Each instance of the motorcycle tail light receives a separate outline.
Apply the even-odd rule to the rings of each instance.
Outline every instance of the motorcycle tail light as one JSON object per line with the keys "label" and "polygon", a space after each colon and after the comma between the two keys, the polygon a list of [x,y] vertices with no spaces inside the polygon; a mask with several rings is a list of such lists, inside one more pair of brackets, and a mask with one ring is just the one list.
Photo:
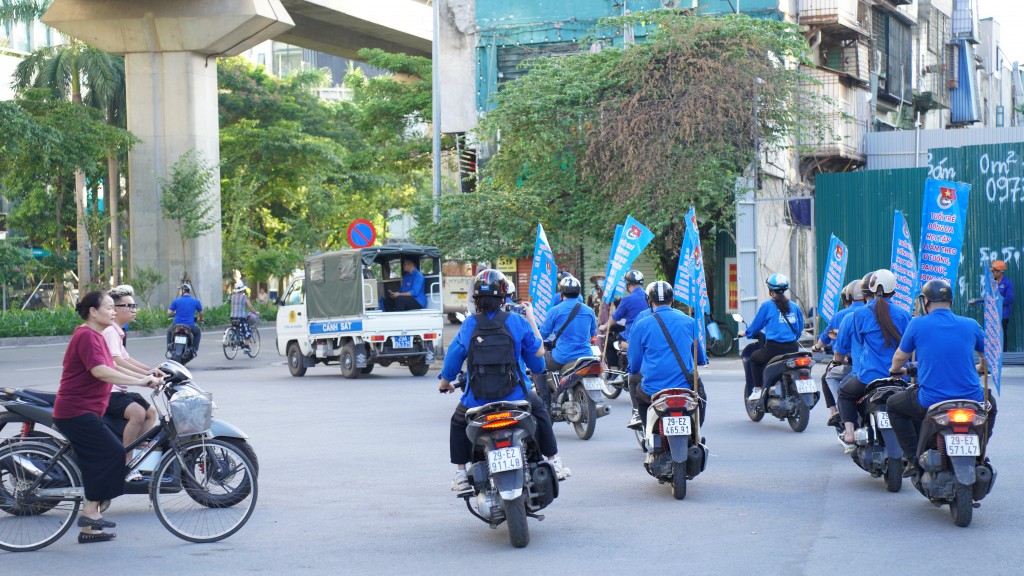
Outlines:
{"label": "motorcycle tail light", "polygon": [[685,409],[690,403],[689,399],[685,397],[681,396],[673,396],[666,398],[665,403],[668,408]]}
{"label": "motorcycle tail light", "polygon": [[678,417],[683,416],[683,413],[681,412],[670,412],[670,416],[674,417]]}
{"label": "motorcycle tail light", "polygon": [[496,420],[490,421],[485,424],[481,426],[482,429],[491,430],[506,428],[512,426],[516,424],[516,420],[512,419],[505,419],[501,420]]}
{"label": "motorcycle tail light", "polygon": [[602,368],[600,362],[595,362],[580,369],[577,374],[584,376],[600,376],[602,373]]}
{"label": "motorcycle tail light", "polygon": [[496,448],[506,448],[511,446],[511,440],[503,440],[495,443]]}
{"label": "motorcycle tail light", "polygon": [[959,408],[950,410],[947,412],[947,416],[950,421],[956,423],[969,423],[974,420],[975,410]]}
{"label": "motorcycle tail light", "polygon": [[490,422],[495,420],[508,419],[512,418],[512,413],[507,411],[505,412],[499,412],[485,415],[486,422]]}
{"label": "motorcycle tail light", "polygon": [[798,357],[800,358],[791,359],[787,361],[787,368],[804,368],[812,366],[814,364],[814,360],[809,357]]}

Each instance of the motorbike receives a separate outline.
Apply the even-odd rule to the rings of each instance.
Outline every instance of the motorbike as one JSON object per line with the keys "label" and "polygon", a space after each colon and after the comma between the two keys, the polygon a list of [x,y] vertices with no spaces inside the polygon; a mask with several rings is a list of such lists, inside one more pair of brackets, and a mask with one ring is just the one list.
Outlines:
{"label": "motorbike", "polygon": [[[463,498],[470,513],[494,529],[507,522],[510,542],[516,548],[527,547],[530,537],[526,518],[545,519],[538,512],[552,503],[559,493],[559,483],[553,465],[542,457],[537,439],[537,423],[531,413],[530,402],[523,401],[493,402],[467,411],[467,436],[473,446],[473,461],[466,472],[471,489],[458,493],[457,497]],[[460,388],[466,386],[463,372],[455,385]]]}
{"label": "motorbike", "polygon": [[683,388],[673,388],[660,391],[652,397],[652,403],[648,409],[645,433],[645,443],[648,449],[644,468],[661,483],[671,483],[673,498],[680,500],[686,497],[686,481],[692,479],[704,470],[708,459],[708,451],[700,435],[699,422],[700,400],[696,392]]}
{"label": "motorbike", "polygon": [[[793,432],[803,432],[809,424],[809,413],[819,400],[821,395],[816,383],[811,377],[811,368],[815,362],[810,351],[799,351],[793,353],[780,355],[770,359],[764,370],[763,377],[763,387],[760,393],[744,394],[744,404],[748,417],[755,422],[760,422],[766,413],[770,413],[780,420],[787,420]],[[753,350],[763,345],[763,334],[758,334],[758,342],[747,346],[742,355],[745,365]],[[744,323],[743,318],[735,313],[733,317],[739,325]]]}
{"label": "motorbike", "polygon": [[[57,393],[38,390],[5,388],[0,390],[0,405],[5,411],[0,413],[0,434],[9,425],[19,428],[14,434],[0,438],[0,447],[15,442],[32,441],[55,445],[54,436],[62,436],[53,426],[53,405]],[[236,447],[250,460],[257,475],[259,470],[257,456],[248,439],[248,435],[238,428],[221,420],[213,419],[207,438],[216,438]],[[143,480],[125,481],[125,494],[148,494],[152,475],[160,460],[160,454],[169,451],[169,446],[160,446],[142,462],[140,470]],[[161,367],[167,366],[176,373],[188,376],[164,388],[168,402],[174,394],[179,392],[204,393],[192,381],[190,373],[182,365],[172,362],[166,362]],[[104,416],[103,421],[118,438],[122,438],[126,420]],[[177,485],[177,478],[161,478],[161,486]]]}
{"label": "motorbike", "polygon": [[[621,336],[621,331],[612,336],[610,344],[618,361],[619,369],[607,368],[602,375],[602,379],[604,383],[603,393],[606,398],[611,399],[615,399],[624,391],[628,391],[628,376],[627,372],[628,364],[625,341]],[[602,349],[594,347],[594,356],[602,357]],[[602,340],[606,337],[598,336]]]}
{"label": "motorbike", "polygon": [[[938,508],[948,503],[953,523],[960,527],[967,527],[972,521],[973,511],[992,490],[997,474],[986,454],[988,435],[986,427],[990,404],[964,399],[953,399],[934,404],[928,408],[919,431],[919,441],[915,457],[918,468],[911,480],[916,489]],[[907,372],[914,374],[913,367]]]}
{"label": "motorbike", "polygon": [[[602,378],[602,367],[600,357],[595,356],[580,358],[567,364],[559,371],[549,371],[546,376],[550,395],[549,410],[553,422],[566,422],[571,423],[577,436],[583,440],[589,440],[594,434],[597,419],[610,414],[610,407],[604,404],[602,395],[605,389],[605,382]],[[542,398],[546,397],[537,391]]]}
{"label": "motorbike", "polygon": [[175,324],[172,328],[172,341],[166,353],[166,358],[175,362],[185,365],[195,357],[195,350],[193,342],[193,334],[190,326],[182,324]]}
{"label": "motorbike", "polygon": [[903,453],[890,423],[886,407],[886,402],[890,396],[906,389],[909,385],[901,379],[886,378],[875,380],[869,383],[858,403],[862,426],[855,431],[855,449],[850,454],[855,463],[876,478],[883,476],[887,491],[900,492],[902,485]]}

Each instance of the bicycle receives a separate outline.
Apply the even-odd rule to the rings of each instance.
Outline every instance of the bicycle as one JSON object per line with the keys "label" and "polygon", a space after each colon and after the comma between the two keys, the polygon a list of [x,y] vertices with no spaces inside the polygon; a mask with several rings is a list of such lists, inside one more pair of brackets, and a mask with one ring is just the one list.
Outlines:
{"label": "bicycle", "polygon": [[[196,543],[215,542],[231,536],[245,524],[254,510],[258,492],[256,468],[238,447],[221,440],[207,438],[214,406],[210,397],[191,381],[191,374],[180,364],[165,361],[159,368],[169,376],[151,394],[159,416],[157,425],[126,448],[128,452],[140,449],[128,465],[130,472],[137,472],[147,457],[162,450],[163,454],[151,477],[149,495],[158,520],[175,536]],[[82,479],[69,442],[57,436],[7,440],[0,445],[0,536],[0,549],[16,552],[38,550],[55,542],[73,525],[84,498]]]}
{"label": "bicycle", "polygon": [[729,328],[719,324],[709,315],[706,318],[707,350],[708,354],[712,356],[721,357],[727,356],[732,352],[735,340],[735,336]]}
{"label": "bicycle", "polygon": [[241,334],[241,323],[239,319],[231,319],[232,324],[225,331],[222,339],[223,351],[226,358],[230,360],[235,358],[239,349],[241,347],[250,358],[255,358],[260,350],[260,338],[258,330],[255,324],[255,316],[250,314],[249,321],[251,334],[250,343],[247,350]]}

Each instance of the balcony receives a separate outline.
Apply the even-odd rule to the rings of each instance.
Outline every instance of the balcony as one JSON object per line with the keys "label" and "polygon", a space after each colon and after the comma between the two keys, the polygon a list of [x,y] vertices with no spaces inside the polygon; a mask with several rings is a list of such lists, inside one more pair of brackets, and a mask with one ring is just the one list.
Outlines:
{"label": "balcony", "polygon": [[870,80],[870,52],[867,42],[856,40],[847,40],[836,44],[822,45],[820,64],[824,68],[844,74],[850,78],[866,86]]}
{"label": "balcony", "polygon": [[827,70],[803,68],[803,71],[816,80],[818,84],[804,86],[818,95],[826,98],[830,101],[823,104],[826,110],[825,114],[831,121],[834,135],[820,140],[810,137],[801,137],[798,142],[803,158],[814,158],[826,168],[830,160],[836,165],[842,165],[848,168],[863,165],[866,159],[865,150],[865,138],[867,131],[868,106],[867,99],[868,92],[841,80],[841,76]]}
{"label": "balcony", "polygon": [[869,32],[868,24],[869,10],[867,3],[861,0],[798,0],[798,23],[819,30],[828,35],[838,37],[867,36]]}

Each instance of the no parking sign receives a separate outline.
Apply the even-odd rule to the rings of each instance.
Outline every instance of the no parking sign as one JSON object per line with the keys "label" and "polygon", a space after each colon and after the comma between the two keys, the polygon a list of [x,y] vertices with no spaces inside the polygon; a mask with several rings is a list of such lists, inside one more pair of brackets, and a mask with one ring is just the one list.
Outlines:
{"label": "no parking sign", "polygon": [[347,231],[347,238],[348,242],[353,249],[365,248],[371,246],[375,243],[377,234],[375,227],[371,222],[365,219],[357,219],[350,224]]}

